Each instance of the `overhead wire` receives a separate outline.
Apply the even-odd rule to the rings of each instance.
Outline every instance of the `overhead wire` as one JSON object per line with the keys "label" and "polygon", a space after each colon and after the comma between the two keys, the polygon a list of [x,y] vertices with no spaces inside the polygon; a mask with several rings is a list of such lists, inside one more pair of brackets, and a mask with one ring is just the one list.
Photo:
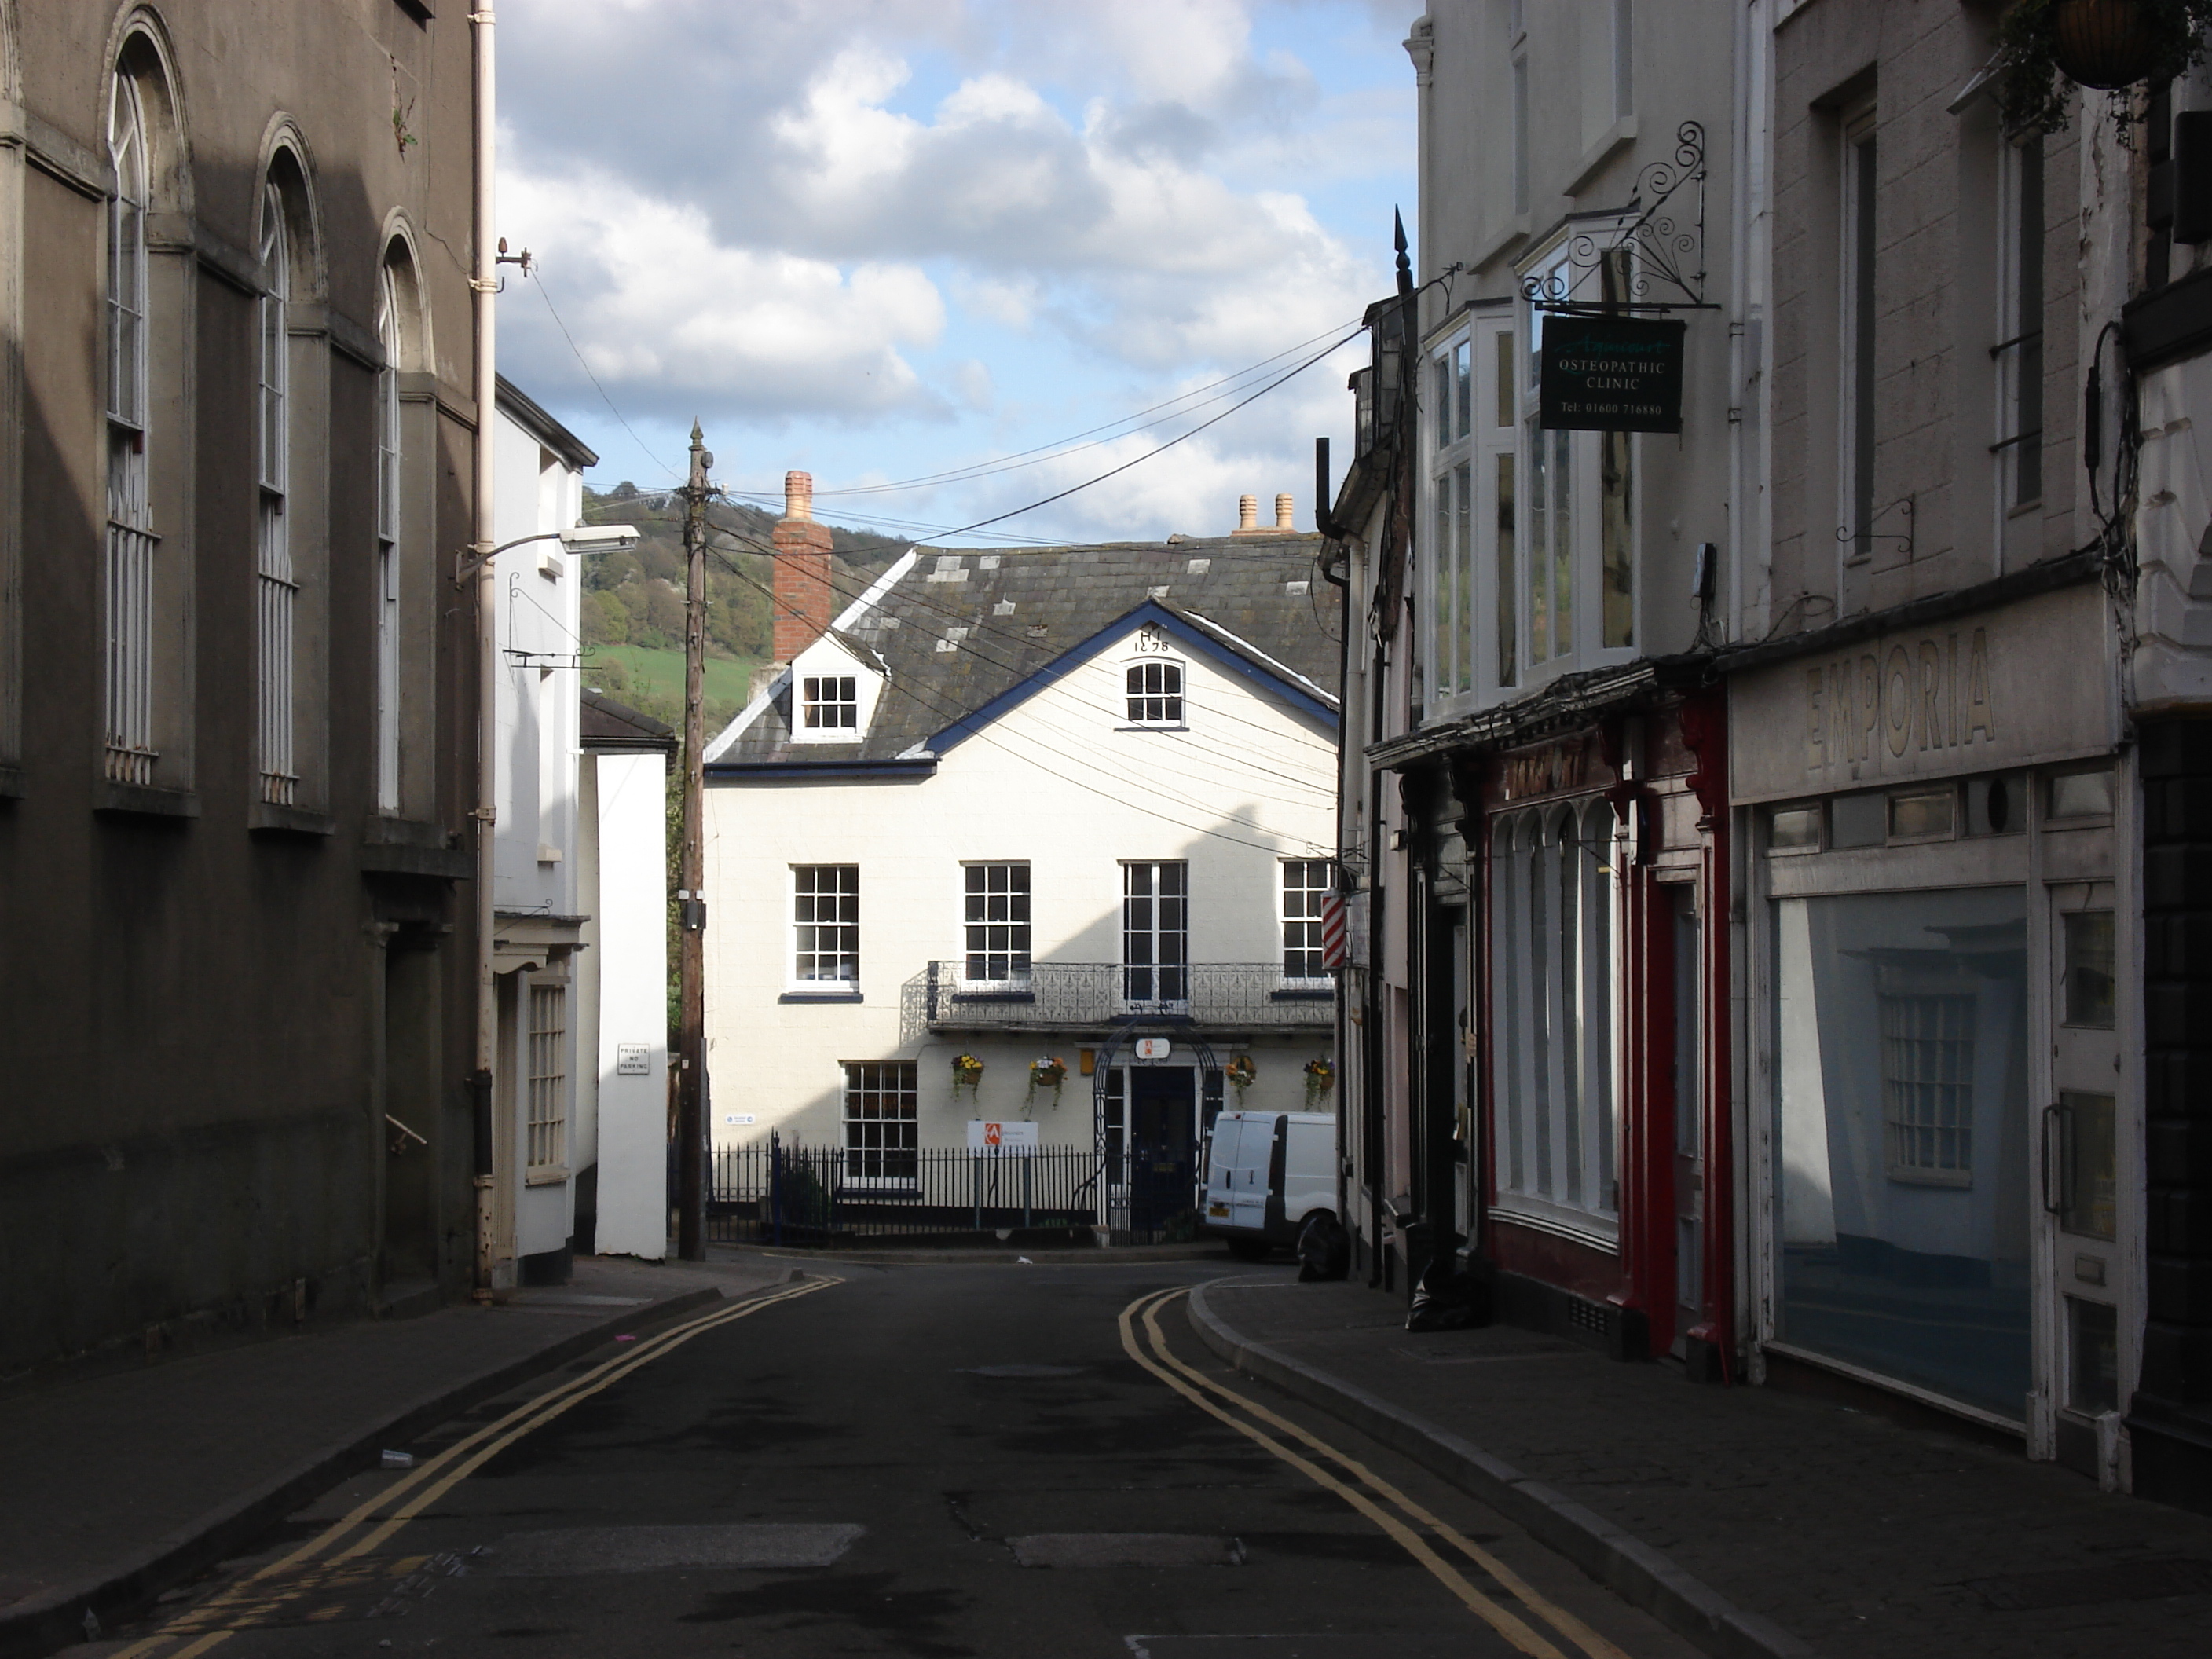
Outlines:
{"label": "overhead wire", "polygon": [[[1079,776],[1059,772],[1063,780],[1120,805],[1157,818],[1182,829],[1273,854],[1279,854],[1282,848],[1248,840],[1205,825],[1180,819],[1136,799],[1092,786]],[[886,676],[884,684],[910,699],[931,715],[954,724],[969,713],[930,699],[900,679]],[[754,586],[792,616],[802,616],[796,607],[777,599],[773,591],[739,568],[718,550],[714,550],[732,574]],[[981,741],[1027,763],[1036,757],[1018,752],[1000,738],[1012,738],[1014,733],[996,734],[979,729],[970,733]],[[1267,826],[1224,813],[1220,816],[1263,834],[1279,834]],[[1056,767],[1066,757],[1057,752],[1039,749],[1041,756]],[[1212,810],[1203,804],[1179,797],[1170,797],[1202,813]],[[1320,842],[1305,842],[1306,847],[1320,847]],[[1285,842],[1295,839],[1284,834]]]}
{"label": "overhead wire", "polygon": [[[1004,639],[1024,649],[1030,642],[1008,630],[937,602],[917,592],[906,596],[913,602],[973,631]],[[1304,790],[1334,793],[1308,780],[1249,761],[1244,763],[1254,770]],[[1009,673],[1024,677],[1035,670],[1021,662],[1006,660],[971,647],[974,653],[988,664]],[[1224,711],[1219,711],[1224,719],[1281,743],[1284,734],[1279,730]],[[1110,717],[1117,712],[1110,707],[1083,698],[1071,690],[1068,694],[1077,702]],[[745,542],[746,549],[775,560],[787,556],[757,543]],[[1335,745],[1305,742],[1299,746],[1334,757]],[[839,588],[834,575],[831,580],[832,592],[848,605],[860,595]],[[709,529],[742,541],[736,532],[710,524]]]}
{"label": "overhead wire", "polygon": [[524,266],[524,276],[535,283],[549,313],[585,373],[612,414],[644,455],[674,477],[685,476],[652,451],[617,407],[589,365],[552,301],[534,259]]}

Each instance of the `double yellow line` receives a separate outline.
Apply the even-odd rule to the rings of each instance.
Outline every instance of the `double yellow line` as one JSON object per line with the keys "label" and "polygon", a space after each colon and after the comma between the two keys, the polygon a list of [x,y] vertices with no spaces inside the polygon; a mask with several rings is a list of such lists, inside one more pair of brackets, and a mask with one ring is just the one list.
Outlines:
{"label": "double yellow line", "polygon": [[[1534,1589],[1507,1565],[1362,1463],[1257,1401],[1200,1373],[1173,1355],[1158,1322],[1160,1309],[1188,1291],[1178,1288],[1140,1297],[1121,1312],[1119,1322],[1123,1348],[1139,1365],[1185,1398],[1338,1497],[1379,1528],[1432,1575],[1452,1595],[1529,1659],[1570,1659],[1550,1636],[1560,1636],[1589,1659],[1629,1659],[1621,1649]],[[1478,1587],[1413,1528],[1419,1525],[1478,1567],[1551,1631],[1544,1632]],[[1334,1464],[1358,1484],[1348,1482],[1316,1461]],[[1284,1443],[1276,1434],[1305,1449],[1311,1457]]]}
{"label": "double yellow line", "polygon": [[[844,1282],[826,1275],[706,1313],[641,1340],[635,1346],[529,1400],[430,1457],[351,1510],[312,1540],[176,1619],[164,1630],[123,1649],[116,1659],[142,1659],[168,1642],[191,1638],[167,1659],[194,1659],[313,1587],[323,1574],[371,1553],[506,1448],[643,1366],[667,1355],[695,1338],[772,1307]],[[269,1583],[287,1577],[308,1580],[290,1590]]]}

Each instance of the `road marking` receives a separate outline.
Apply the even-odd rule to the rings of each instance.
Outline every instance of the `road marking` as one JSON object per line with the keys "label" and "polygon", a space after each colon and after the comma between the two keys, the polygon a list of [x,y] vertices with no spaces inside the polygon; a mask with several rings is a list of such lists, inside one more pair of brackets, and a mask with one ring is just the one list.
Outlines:
{"label": "road marking", "polygon": [[[314,1578],[264,1593],[257,1589],[270,1579],[295,1571],[390,1506],[396,1497],[413,1492],[406,1503],[355,1543],[324,1559],[325,1568],[351,1560],[387,1540],[450,1489],[520,1438],[635,1370],[707,1332],[774,1306],[844,1282],[826,1274],[700,1315],[646,1340],[624,1352],[522,1403],[425,1461],[401,1479],[369,1497],[307,1543],[177,1618],[169,1627],[119,1650],[114,1659],[142,1659],[179,1636],[198,1638],[167,1656],[167,1659],[193,1659],[312,1588]],[[242,1617],[237,1624],[209,1629],[213,1620],[234,1612]]]}
{"label": "road marking", "polygon": [[[1188,1397],[1332,1491],[1388,1532],[1458,1597],[1527,1653],[1565,1659],[1553,1645],[1462,1577],[1397,1519],[1264,1433],[1220,1409],[1195,1390],[1209,1392],[1341,1468],[1416,1523],[1429,1528],[1592,1659],[1629,1659],[1621,1649],[1533,1588],[1497,1556],[1480,1547],[1365,1465],[1261,1403],[1189,1366],[1173,1354],[1158,1322],[1158,1310],[1188,1290],[1176,1289],[1138,1298],[1120,1316],[1124,1346],[1137,1360]],[[1138,1348],[1131,1316],[1139,1314],[1154,1353],[1150,1357]],[[1495,1612],[1538,1645],[1529,1646],[1491,1613]]]}

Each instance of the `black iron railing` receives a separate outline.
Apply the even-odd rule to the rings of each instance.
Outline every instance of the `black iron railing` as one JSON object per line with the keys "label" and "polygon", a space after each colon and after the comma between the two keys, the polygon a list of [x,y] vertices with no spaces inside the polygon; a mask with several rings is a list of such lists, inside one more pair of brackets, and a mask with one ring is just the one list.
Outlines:
{"label": "black iron railing", "polygon": [[870,1241],[983,1244],[1017,1238],[1038,1243],[1091,1242],[1103,1227],[1115,1242],[1142,1243],[1191,1236],[1194,1199],[1188,1169],[1163,1182],[1143,1159],[1116,1152],[1103,1157],[1091,1146],[1045,1146],[1024,1153],[1012,1149],[921,1148],[900,1152],[787,1145],[774,1136],[763,1146],[713,1150],[708,1205],[708,1238],[714,1243],[814,1247]]}
{"label": "black iron railing", "polygon": [[936,961],[905,987],[912,1013],[908,1023],[937,1030],[1103,1030],[1137,1016],[1189,1024],[1212,1030],[1327,1030],[1334,1024],[1334,990],[1330,981],[1287,979],[1279,963],[1206,963],[1133,969],[1118,963],[1038,962],[1018,981],[981,983],[966,979],[963,960]]}

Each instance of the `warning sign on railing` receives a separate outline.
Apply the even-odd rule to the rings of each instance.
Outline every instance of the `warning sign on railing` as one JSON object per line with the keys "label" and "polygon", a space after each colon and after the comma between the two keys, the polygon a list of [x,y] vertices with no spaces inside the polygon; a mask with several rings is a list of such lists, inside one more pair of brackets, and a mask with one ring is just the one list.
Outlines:
{"label": "warning sign on railing", "polygon": [[990,1152],[1021,1155],[1032,1153],[1038,1150],[1040,1125],[1032,1121],[999,1121],[970,1119],[968,1123],[968,1147],[972,1152]]}

